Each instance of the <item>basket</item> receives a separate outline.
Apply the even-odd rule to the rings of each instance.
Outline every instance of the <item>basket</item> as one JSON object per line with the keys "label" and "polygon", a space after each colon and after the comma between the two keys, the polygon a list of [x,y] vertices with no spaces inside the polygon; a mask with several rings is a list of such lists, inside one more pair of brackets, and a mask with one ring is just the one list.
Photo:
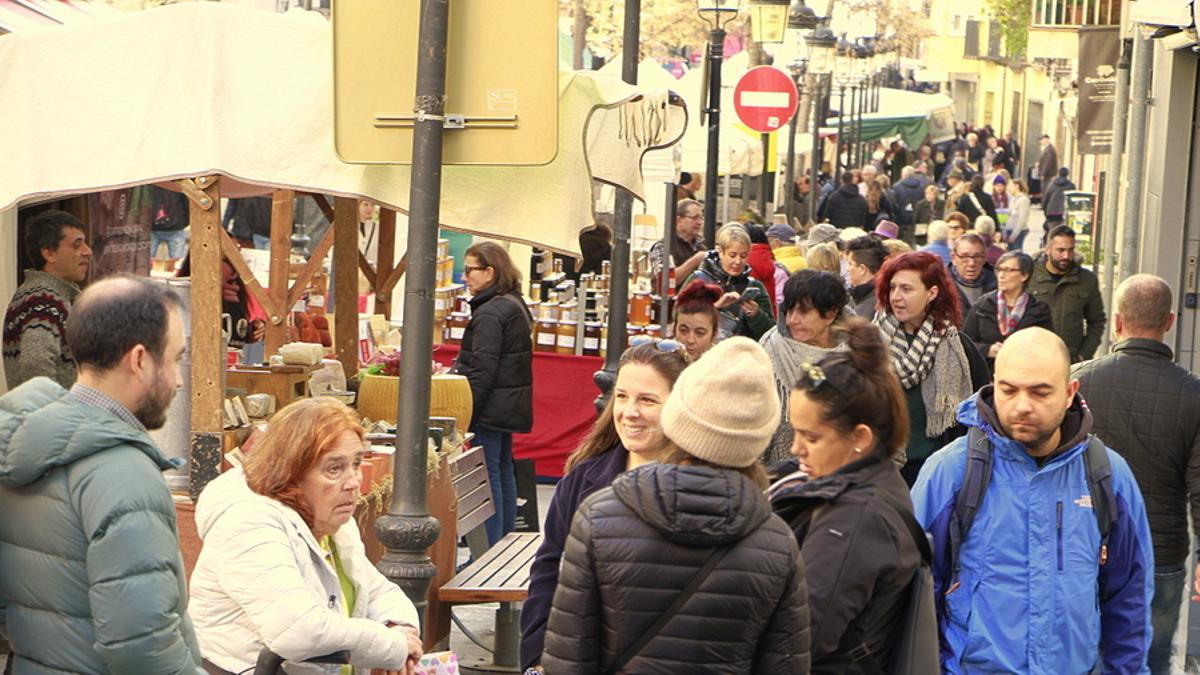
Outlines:
{"label": "basket", "polygon": [[[430,417],[455,417],[459,429],[465,430],[469,427],[473,411],[473,401],[468,380],[463,375],[439,374],[431,377]],[[399,391],[399,377],[364,374],[358,393],[357,410],[367,419],[395,424]]]}

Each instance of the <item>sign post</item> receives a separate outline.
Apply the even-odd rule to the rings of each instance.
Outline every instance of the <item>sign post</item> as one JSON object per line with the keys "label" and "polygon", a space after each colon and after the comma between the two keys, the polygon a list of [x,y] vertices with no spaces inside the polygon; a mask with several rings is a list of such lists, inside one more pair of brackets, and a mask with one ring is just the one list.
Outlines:
{"label": "sign post", "polygon": [[[759,208],[764,219],[770,185],[769,166],[770,134],[784,126],[795,114],[799,99],[797,87],[791,76],[780,69],[770,66],[758,66],[747,71],[737,82],[734,94],[735,111],[740,121],[748,127],[762,134],[763,164],[758,201]],[[790,190],[792,186],[786,186],[785,190]]]}

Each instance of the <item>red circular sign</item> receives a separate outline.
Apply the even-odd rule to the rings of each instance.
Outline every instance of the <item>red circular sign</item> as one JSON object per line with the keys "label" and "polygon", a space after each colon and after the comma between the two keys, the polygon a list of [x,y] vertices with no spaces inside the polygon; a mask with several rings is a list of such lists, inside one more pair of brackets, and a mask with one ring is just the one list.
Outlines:
{"label": "red circular sign", "polygon": [[736,113],[743,124],[757,132],[768,133],[775,131],[788,122],[796,111],[798,96],[796,85],[788,74],[777,68],[770,66],[759,66],[746,71],[737,82],[734,93],[734,104]]}

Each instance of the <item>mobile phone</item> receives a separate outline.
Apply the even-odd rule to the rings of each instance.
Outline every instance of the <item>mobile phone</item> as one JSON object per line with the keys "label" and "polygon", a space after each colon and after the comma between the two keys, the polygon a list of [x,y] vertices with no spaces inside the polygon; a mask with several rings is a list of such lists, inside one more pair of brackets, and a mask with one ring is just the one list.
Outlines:
{"label": "mobile phone", "polygon": [[741,294],[739,302],[744,302],[754,300],[761,294],[761,290],[757,287],[751,287]]}

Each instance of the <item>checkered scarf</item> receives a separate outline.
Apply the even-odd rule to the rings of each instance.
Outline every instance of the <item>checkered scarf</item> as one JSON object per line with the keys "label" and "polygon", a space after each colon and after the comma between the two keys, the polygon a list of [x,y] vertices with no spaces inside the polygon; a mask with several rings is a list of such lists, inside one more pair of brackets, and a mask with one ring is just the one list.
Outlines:
{"label": "checkered scarf", "polygon": [[946,335],[940,335],[935,332],[932,318],[926,317],[910,344],[906,337],[898,319],[893,314],[884,314],[878,321],[885,338],[889,343],[893,367],[904,388],[909,389],[921,383],[932,369],[937,348]]}

